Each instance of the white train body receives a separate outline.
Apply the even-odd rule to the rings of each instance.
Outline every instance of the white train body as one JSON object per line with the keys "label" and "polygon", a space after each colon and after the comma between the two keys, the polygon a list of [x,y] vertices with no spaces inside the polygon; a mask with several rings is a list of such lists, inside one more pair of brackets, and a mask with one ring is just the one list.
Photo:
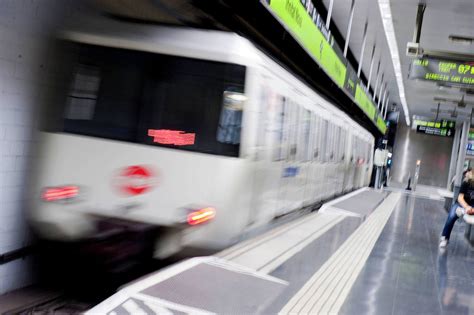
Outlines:
{"label": "white train body", "polygon": [[[41,132],[41,144],[34,187],[37,197],[31,209],[31,223],[42,238],[65,241],[80,241],[98,233],[98,222],[106,218],[145,223],[161,228],[156,240],[156,257],[167,257],[187,247],[218,249],[230,244],[247,229],[263,224],[278,216],[369,184],[372,168],[373,136],[349,117],[259,50],[247,40],[233,33],[127,24],[125,28],[109,32],[102,30],[66,32],[65,37],[77,47],[89,47],[76,54],[85,54],[85,64],[76,55],[73,75],[65,101],[62,126],[50,132]],[[161,106],[158,114],[141,110],[137,115],[140,127],[125,129],[128,106],[123,99],[137,100],[137,106]],[[209,103],[209,111],[193,121],[193,101],[199,109],[206,99],[215,99],[214,92],[221,97],[218,105]],[[220,79],[216,73],[224,74],[230,83],[221,89],[214,87],[207,92],[206,82],[214,82],[218,88]],[[189,123],[189,128],[185,129],[179,115],[169,103],[174,100]],[[140,95],[136,96],[130,87],[141,80]],[[189,222],[189,213],[200,210],[196,221]],[[149,85],[141,75],[154,77]],[[179,65],[186,65],[173,71],[174,64]],[[169,125],[165,116],[174,121]],[[234,73],[240,78],[233,81]],[[101,120],[106,126],[102,131]],[[100,115],[101,121],[93,121]],[[205,128],[198,125],[200,119]]]}

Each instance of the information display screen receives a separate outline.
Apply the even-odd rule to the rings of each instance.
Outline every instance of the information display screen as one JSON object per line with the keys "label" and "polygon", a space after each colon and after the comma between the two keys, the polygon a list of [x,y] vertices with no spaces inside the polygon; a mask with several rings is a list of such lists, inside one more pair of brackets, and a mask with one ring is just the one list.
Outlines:
{"label": "information display screen", "polygon": [[474,86],[474,62],[465,62],[467,63],[452,61],[429,58],[419,58],[413,60],[411,64],[409,76],[410,79],[419,79],[428,81],[441,82],[470,86]]}
{"label": "information display screen", "polygon": [[474,156],[474,128],[471,128],[469,131],[468,137],[468,141],[466,149],[466,155],[473,156]]}
{"label": "information display screen", "polygon": [[433,135],[447,137],[454,137],[455,129],[455,122],[451,121],[443,120],[435,122],[431,121],[415,120],[413,124],[416,124],[416,128],[417,132]]}

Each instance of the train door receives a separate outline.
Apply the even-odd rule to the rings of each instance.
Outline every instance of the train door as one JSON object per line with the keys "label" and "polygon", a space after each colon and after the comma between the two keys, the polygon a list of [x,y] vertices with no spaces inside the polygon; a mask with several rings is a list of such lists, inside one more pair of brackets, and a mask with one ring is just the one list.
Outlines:
{"label": "train door", "polygon": [[282,215],[298,207],[302,200],[296,201],[295,196],[301,192],[295,187],[299,175],[300,177],[300,167],[297,154],[298,152],[298,135],[299,131],[298,124],[300,113],[300,108],[294,101],[289,98],[285,98],[285,108],[283,136],[283,146],[286,147],[286,152],[281,171],[280,182],[279,196],[281,196],[280,202],[277,208],[277,215]]}
{"label": "train door", "polygon": [[350,130],[347,130],[346,135],[346,142],[344,150],[345,150],[344,177],[343,192],[347,192],[352,190],[352,185],[354,173],[353,163],[354,157],[353,159],[352,142],[352,137],[349,131]]}
{"label": "train door", "polygon": [[354,148],[356,165],[355,169],[354,184],[354,188],[357,189],[361,187],[361,183],[360,185],[362,175],[363,165],[363,160],[361,152],[361,142],[360,138],[356,136],[355,139],[355,146]]}
{"label": "train door", "polygon": [[295,175],[292,180],[292,183],[288,190],[290,192],[291,206],[293,209],[301,207],[307,204],[305,194],[308,177],[308,172],[310,161],[311,161],[310,154],[311,149],[310,144],[311,122],[311,116],[310,111],[297,104],[298,117],[297,126],[296,124],[297,132],[296,138],[297,148],[296,157],[294,163],[295,171]]}
{"label": "train door", "polygon": [[345,158],[346,134],[346,130],[339,126],[338,125],[339,133],[338,144],[337,165],[337,193],[342,195],[344,188],[345,166]]}
{"label": "train door", "polygon": [[321,117],[321,123],[319,127],[320,140],[319,144],[320,148],[319,172],[318,181],[318,189],[317,193],[318,193],[319,200],[323,200],[328,198],[327,181],[328,171],[327,166],[329,158],[329,147],[328,149],[329,144],[328,133],[329,123],[327,119]]}
{"label": "train door", "polygon": [[352,133],[350,140],[350,144],[349,148],[350,152],[350,161],[349,159],[350,165],[350,176],[348,182],[348,191],[351,191],[355,189],[355,181],[357,164],[356,149],[356,143],[357,137],[353,134]]}
{"label": "train door", "polygon": [[319,136],[319,129],[318,131],[319,120],[317,116],[312,112],[310,114],[310,135],[308,141],[307,164],[306,171],[307,175],[305,191],[305,200],[307,204],[312,204],[318,202],[316,191],[317,185],[317,179],[319,175],[317,170],[319,150],[318,146]]}
{"label": "train door", "polygon": [[270,83],[261,86],[257,109],[257,135],[254,162],[254,180],[253,191],[254,209],[252,212],[250,222],[255,224],[268,221],[274,217],[278,206],[281,202],[280,197],[280,176],[284,161],[287,148],[283,145],[284,141],[284,114],[285,98],[277,93],[270,87]]}
{"label": "train door", "polygon": [[335,126],[328,120],[328,129],[326,157],[325,174],[325,180],[327,184],[325,186],[325,194],[327,198],[333,197],[335,193],[335,162],[334,164],[335,156]]}

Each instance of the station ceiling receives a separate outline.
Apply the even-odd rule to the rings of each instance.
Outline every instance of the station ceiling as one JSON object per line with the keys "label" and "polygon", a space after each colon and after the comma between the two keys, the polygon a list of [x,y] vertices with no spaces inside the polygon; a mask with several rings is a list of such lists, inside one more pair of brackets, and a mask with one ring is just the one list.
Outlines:
{"label": "station ceiling", "polygon": [[[458,100],[464,95],[464,101],[474,103],[474,91],[451,86],[444,86],[431,82],[409,80],[408,75],[412,58],[406,55],[407,43],[413,41],[418,4],[418,0],[354,0],[354,12],[349,45],[349,49],[356,60],[360,64],[365,25],[367,22],[367,36],[362,63],[362,72],[366,79],[370,77],[370,71],[372,50],[375,45],[374,63],[370,83],[371,88],[379,95],[381,81],[388,92],[391,108],[395,106],[402,114],[401,121],[406,121],[403,117],[403,108],[392,60],[392,55],[386,34],[380,9],[379,2],[388,3],[390,8],[407,104],[410,119],[415,115],[435,118],[438,104],[442,111],[437,118],[461,121],[468,118],[473,104],[460,109],[454,102],[438,102],[432,98],[437,97]],[[474,60],[474,43],[467,44],[453,42],[449,38],[450,34],[474,38],[474,0],[426,0],[426,8],[421,32],[420,45],[423,49],[446,51],[457,53],[472,54]],[[207,24],[209,17],[194,8],[195,2],[188,0],[159,1],[141,0],[137,4],[136,0],[121,0],[119,3],[113,0],[93,0],[109,12],[125,15],[135,18],[162,22],[172,24]],[[331,24],[335,24],[343,37],[347,39],[347,33],[352,0],[333,0]],[[455,109],[458,114],[456,118],[446,111]],[[325,7],[329,8],[331,0],[321,0]],[[380,63],[378,87],[375,91],[379,63]],[[233,1],[221,1],[225,5],[231,6]],[[214,5],[219,5],[220,1],[214,1]],[[256,5],[260,1],[254,0]]]}
{"label": "station ceiling", "polygon": [[[406,55],[407,43],[413,40],[418,2],[413,0],[390,0],[390,7],[400,61],[403,81],[410,118],[415,114],[435,119],[438,101],[433,101],[434,96],[449,99],[460,99],[464,95],[465,102],[474,102],[474,93],[458,87],[440,86],[433,82],[410,80],[408,76],[412,58]],[[392,58],[385,32],[379,7],[378,0],[355,0],[354,16],[350,38],[349,46],[358,62],[360,62],[365,22],[368,24],[366,45],[362,65],[362,71],[369,77],[372,49],[375,44],[375,59],[371,83],[374,88],[378,62],[380,61],[380,70],[384,75],[384,81],[387,85],[390,97],[390,103],[396,103],[398,108],[403,114],[399,91],[396,81]],[[449,38],[450,34],[474,38],[474,0],[427,0],[421,32],[420,45],[423,49],[452,52],[466,54],[474,54],[474,43],[467,44],[453,42]],[[334,22],[346,38],[350,14],[351,0],[333,0],[332,24]],[[441,110],[447,111],[457,107],[458,116],[453,118],[451,113],[445,112],[439,114],[439,118],[461,121],[467,119],[471,112],[472,104],[460,109],[454,102],[439,102]],[[322,0],[327,9],[330,4],[330,0]]]}

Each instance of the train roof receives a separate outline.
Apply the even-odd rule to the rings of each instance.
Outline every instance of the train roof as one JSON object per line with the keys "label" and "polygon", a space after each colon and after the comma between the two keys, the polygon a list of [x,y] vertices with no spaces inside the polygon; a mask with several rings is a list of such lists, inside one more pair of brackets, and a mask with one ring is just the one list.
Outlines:
{"label": "train roof", "polygon": [[230,32],[183,27],[129,23],[112,19],[92,18],[85,21],[80,20],[61,31],[59,37],[66,39],[89,44],[165,54],[245,65],[255,64],[260,58],[255,47],[246,39],[234,33]]}

